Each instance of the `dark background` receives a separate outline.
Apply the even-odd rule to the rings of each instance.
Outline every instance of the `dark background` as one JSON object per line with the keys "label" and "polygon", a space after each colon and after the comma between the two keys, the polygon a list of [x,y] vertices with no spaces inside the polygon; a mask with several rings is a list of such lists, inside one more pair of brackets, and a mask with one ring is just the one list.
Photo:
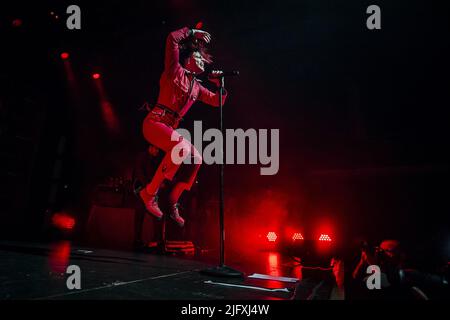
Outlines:
{"label": "dark background", "polygon": [[[252,246],[251,238],[265,228],[298,227],[311,236],[325,227],[338,242],[353,245],[363,238],[376,242],[385,238],[397,238],[422,251],[433,250],[442,255],[450,255],[448,166],[449,112],[448,12],[439,2],[421,1],[173,1],[41,1],[37,2],[3,1],[0,6],[1,60],[0,72],[1,162],[1,238],[39,238],[46,210],[65,210],[78,217],[82,227],[87,218],[96,186],[111,177],[130,177],[136,155],[147,148],[141,133],[141,123],[145,115],[137,109],[146,101],[155,102],[158,93],[159,77],[163,67],[164,41],[169,32],[202,21],[213,38],[211,49],[215,62],[212,68],[240,71],[240,77],[227,80],[229,95],[225,110],[225,127],[230,128],[280,128],[280,170],[276,176],[259,176],[259,165],[228,165],[225,172],[226,209],[228,240],[232,247]],[[218,168],[204,165],[199,173],[199,183],[185,201],[196,199],[197,210],[187,214],[192,237],[201,234],[204,242],[217,243],[217,222]],[[91,77],[92,72],[100,72],[105,91],[119,120],[120,130],[110,133],[102,118],[98,95]],[[203,127],[218,127],[218,110],[197,102],[187,116],[183,125],[189,128],[195,120],[204,120]],[[82,12],[82,30],[67,30],[65,8],[71,4],[79,4]],[[372,4],[380,5],[382,12],[382,30],[366,29],[366,8]],[[59,56],[62,51],[69,52],[77,88],[69,87],[63,63]],[[52,186],[57,184],[56,202],[50,207],[48,202]],[[57,160],[61,165],[58,177],[52,176]],[[12,27],[11,20],[22,19],[21,27]],[[53,10],[60,18],[49,15]]]}

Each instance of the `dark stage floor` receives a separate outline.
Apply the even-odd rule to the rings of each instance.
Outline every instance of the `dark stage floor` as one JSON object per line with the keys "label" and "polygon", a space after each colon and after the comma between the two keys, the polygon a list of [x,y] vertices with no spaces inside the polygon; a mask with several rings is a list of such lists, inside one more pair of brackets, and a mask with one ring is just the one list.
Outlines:
{"label": "dark stage floor", "polygon": [[[203,275],[198,271],[214,265],[202,257],[186,256],[180,257],[80,247],[73,245],[68,241],[49,244],[40,244],[9,242],[0,242],[0,300],[33,299],[149,299],[178,300],[192,299],[211,300],[217,299],[258,300],[318,299],[323,300],[344,298],[337,291],[330,271],[316,270],[303,270],[290,258],[274,252],[258,252],[251,256],[242,254],[240,259],[227,259],[227,264],[244,272],[246,277],[240,279],[216,278]],[[66,272],[67,265],[78,265],[81,271],[81,289],[68,290],[65,282],[69,276]],[[295,283],[270,280],[251,279],[246,276],[257,273],[275,276],[294,277],[300,279]],[[205,282],[208,281],[253,287],[251,288],[233,287]],[[270,289],[282,289],[278,291],[270,291]]]}

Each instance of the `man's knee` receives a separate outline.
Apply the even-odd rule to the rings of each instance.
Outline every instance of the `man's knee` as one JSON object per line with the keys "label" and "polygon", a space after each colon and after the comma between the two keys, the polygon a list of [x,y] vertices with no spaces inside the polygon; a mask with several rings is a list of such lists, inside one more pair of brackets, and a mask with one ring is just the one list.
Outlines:
{"label": "man's knee", "polygon": [[187,158],[190,155],[191,151],[191,144],[186,141],[184,141],[179,144],[181,150],[180,155],[183,159]]}
{"label": "man's knee", "polygon": [[190,143],[185,140],[184,140],[178,144],[179,154],[180,160],[185,161],[190,164],[198,164],[198,165],[202,164],[203,160],[201,155],[195,147]]}
{"label": "man's knee", "polygon": [[201,155],[195,147],[193,145],[192,149],[192,153],[193,163],[199,165],[201,165],[203,160]]}

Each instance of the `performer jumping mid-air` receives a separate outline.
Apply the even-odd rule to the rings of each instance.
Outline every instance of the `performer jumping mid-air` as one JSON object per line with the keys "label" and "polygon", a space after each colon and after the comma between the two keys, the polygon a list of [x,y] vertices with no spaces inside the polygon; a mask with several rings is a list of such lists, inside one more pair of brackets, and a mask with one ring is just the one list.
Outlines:
{"label": "performer jumping mid-air", "polygon": [[[211,41],[211,35],[204,31],[185,27],[169,34],[166,41],[164,70],[160,79],[160,90],[157,103],[149,112],[143,123],[143,133],[146,141],[164,151],[165,155],[152,180],[139,194],[144,203],[147,211],[159,219],[164,215],[158,206],[157,195],[160,186],[165,179],[172,180],[181,165],[172,161],[171,152],[174,146],[183,147],[179,157],[183,159],[189,156],[193,158],[189,165],[188,171],[184,180],[176,182],[169,194],[170,216],[180,227],[184,226],[185,220],[180,216],[178,202],[183,190],[190,190],[202,161],[202,157],[192,144],[176,132],[179,122],[197,99],[212,106],[219,106],[219,93],[211,91],[202,86],[196,76],[204,72],[205,63],[211,63],[211,57],[206,51],[205,45]],[[219,79],[211,79],[217,86],[219,85]],[[223,95],[223,101],[226,100],[226,90]],[[214,74],[220,74],[220,71],[213,71]]]}

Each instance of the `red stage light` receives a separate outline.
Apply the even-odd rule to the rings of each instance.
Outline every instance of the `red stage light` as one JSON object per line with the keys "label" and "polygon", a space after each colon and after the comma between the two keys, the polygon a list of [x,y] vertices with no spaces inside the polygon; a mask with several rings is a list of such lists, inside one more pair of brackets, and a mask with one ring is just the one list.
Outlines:
{"label": "red stage light", "polygon": [[18,27],[22,26],[23,22],[21,19],[14,19],[12,22],[13,27]]}
{"label": "red stage light", "polygon": [[267,273],[268,274],[271,276],[277,277],[281,276],[280,273],[280,268],[281,266],[279,257],[280,255],[279,253],[271,252],[270,252],[268,256]]}
{"label": "red stage light", "polygon": [[48,257],[50,267],[53,272],[61,273],[65,273],[68,265],[69,265],[69,261],[71,250],[71,243],[68,241],[63,241],[52,245],[50,253]]}
{"label": "red stage light", "polygon": [[196,29],[202,29],[203,27],[203,23],[204,22],[200,21],[196,23],[195,28]]}
{"label": "red stage light", "polygon": [[329,236],[328,234],[321,234],[319,238],[319,241],[326,241],[331,242],[332,240]]}
{"label": "red stage light", "polygon": [[292,239],[293,241],[298,240],[304,240],[304,239],[301,233],[297,232],[292,235]]}
{"label": "red stage light", "polygon": [[52,217],[52,224],[59,229],[66,230],[72,230],[75,225],[75,219],[67,214],[65,213],[55,213]]}
{"label": "red stage light", "polygon": [[274,232],[268,232],[267,237],[268,241],[271,242],[275,242],[277,239],[277,234]]}
{"label": "red stage light", "polygon": [[60,56],[61,58],[61,59],[65,60],[69,58],[69,53],[65,52],[63,52],[63,54],[62,52]]}
{"label": "red stage light", "polygon": [[92,76],[93,79],[99,79],[100,78],[100,74],[98,73],[94,73]]}

